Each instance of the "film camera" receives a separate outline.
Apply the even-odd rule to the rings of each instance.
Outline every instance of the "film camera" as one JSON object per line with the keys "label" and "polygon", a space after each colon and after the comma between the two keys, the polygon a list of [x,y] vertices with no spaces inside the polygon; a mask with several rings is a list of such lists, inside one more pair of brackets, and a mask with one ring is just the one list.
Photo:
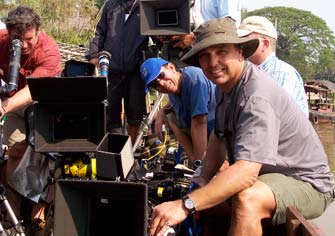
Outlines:
{"label": "film camera", "polygon": [[[64,171],[59,178],[53,178],[56,188],[54,210],[54,235],[101,235],[111,231],[116,235],[142,236],[146,235],[147,217],[147,185],[143,183],[132,183],[125,181],[115,181],[125,179],[128,173],[134,164],[130,139],[128,135],[110,134],[105,132],[105,105],[104,100],[107,94],[107,77],[75,76],[73,77],[45,78],[27,78],[29,88],[34,101],[32,123],[33,143],[35,151],[45,153],[56,158],[55,162],[60,164],[62,169],[69,168],[68,172]],[[86,71],[79,64],[75,63],[75,70]],[[128,227],[124,228],[124,222],[128,222]],[[90,176],[97,176],[93,181]]]}
{"label": "film camera", "polygon": [[[151,36],[155,36],[161,40],[161,45],[159,45],[161,52],[160,56],[168,61],[181,58],[180,57],[189,49],[183,50],[171,47],[177,42],[173,40],[172,41],[171,36],[176,35],[183,35],[191,33],[190,14],[190,1],[188,0],[183,1],[175,0],[140,0],[140,12],[141,34]],[[143,53],[145,58],[154,57],[155,55],[151,51],[157,52],[151,48]]]}
{"label": "film camera", "polygon": [[[65,165],[70,165],[82,160],[81,166],[92,168],[90,175],[95,171],[96,179],[83,175],[64,174],[62,178],[55,180],[56,186],[54,225],[54,235],[100,235],[111,231],[116,235],[143,236],[147,234],[148,220],[153,206],[163,201],[179,198],[188,192],[190,184],[190,177],[166,167],[171,165],[166,162],[157,161],[152,163],[156,172],[149,179],[148,172],[142,168],[135,168],[136,164],[129,136],[119,134],[105,133],[105,105],[103,101],[106,95],[106,77],[77,76],[75,77],[45,78],[28,78],[28,85],[34,102],[33,109],[34,113],[33,120],[34,147],[36,152],[51,153],[57,153]],[[93,158],[96,162],[86,162],[85,153],[94,153]],[[173,157],[164,159],[171,161]]]}

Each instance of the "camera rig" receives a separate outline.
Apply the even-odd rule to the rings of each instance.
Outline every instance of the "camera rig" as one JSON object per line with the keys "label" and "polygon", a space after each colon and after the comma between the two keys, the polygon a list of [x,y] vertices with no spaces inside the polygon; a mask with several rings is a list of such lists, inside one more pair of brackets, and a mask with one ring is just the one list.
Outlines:
{"label": "camera rig", "polygon": [[[150,132],[153,118],[164,96],[159,96],[150,114],[144,118],[136,144],[132,148],[129,136],[110,133],[105,133],[105,105],[104,100],[106,88],[106,78],[78,76],[66,78],[28,78],[28,86],[35,102],[33,108],[34,112],[33,121],[34,147],[35,151],[44,153],[50,158],[55,160],[55,168],[50,171],[49,184],[55,184],[56,188],[54,224],[54,235],[69,235],[69,232],[82,232],[83,226],[90,225],[99,216],[102,222],[107,222],[100,227],[108,227],[111,212],[121,210],[123,205],[128,217],[137,215],[136,208],[129,208],[133,203],[130,193],[138,188],[141,189],[137,198],[142,200],[136,204],[147,209],[140,222],[134,219],[133,223],[139,225],[146,226],[153,207],[159,203],[180,198],[189,192],[191,185],[191,178],[192,170],[187,170],[175,168],[176,164],[187,164],[187,158],[182,159],[183,163],[176,163],[177,143],[166,130],[165,135],[165,140],[162,142]],[[120,183],[121,189],[117,193],[105,190],[106,185],[117,188]],[[96,235],[99,229],[95,228],[90,235]],[[77,201],[84,205],[77,207]],[[95,210],[92,204],[98,204]],[[62,96],[57,92],[62,90]],[[63,220],[69,218],[69,222]],[[142,236],[147,234],[137,234]],[[80,84],[80,88],[76,87]],[[93,92],[91,88],[95,88]]]}
{"label": "camera rig", "polygon": [[[19,77],[20,61],[21,57],[22,41],[16,38],[12,40],[11,45],[10,53],[8,70],[6,83],[2,86],[0,86],[0,96],[1,102],[5,99],[12,96],[16,93],[17,89],[18,81]],[[0,164],[7,159],[5,159],[5,154],[6,148],[3,144],[3,131],[2,133],[3,122],[5,121],[6,117],[4,116],[0,122]]]}
{"label": "camera rig", "polygon": [[[0,87],[0,96],[1,102],[5,99],[12,96],[16,93],[18,85],[19,73],[21,56],[22,42],[19,38],[12,39],[10,53],[8,70],[6,84]],[[23,228],[21,224],[16,217],[14,212],[9,203],[6,196],[6,190],[4,185],[0,184],[0,234],[5,236],[10,235],[21,236],[25,236]],[[7,147],[3,143],[3,125],[6,118],[5,114],[0,121],[0,165],[6,160],[5,154]],[[5,227],[2,223],[6,215],[8,216],[10,221]]]}

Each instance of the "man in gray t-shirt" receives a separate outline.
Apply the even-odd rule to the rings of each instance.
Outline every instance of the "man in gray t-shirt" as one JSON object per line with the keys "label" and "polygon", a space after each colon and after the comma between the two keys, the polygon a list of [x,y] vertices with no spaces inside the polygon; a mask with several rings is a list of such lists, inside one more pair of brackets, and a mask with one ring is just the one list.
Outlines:
{"label": "man in gray t-shirt", "polygon": [[274,81],[268,79],[269,75],[262,71],[257,69],[251,62],[247,62],[239,80],[235,85],[230,93],[227,94],[218,88],[215,135],[226,143],[230,165],[239,160],[261,163],[262,167],[260,171],[260,175],[267,173],[279,173],[299,179],[310,183],[321,192],[327,192],[332,190],[333,185],[332,178],[328,164],[327,157],[318,136],[310,122],[306,118],[293,98],[287,95],[282,88],[277,85]]}
{"label": "man in gray t-shirt", "polygon": [[241,38],[237,37],[237,30],[233,21],[228,19],[215,19],[203,23],[195,32],[197,42],[192,48],[182,59],[187,64],[201,67],[207,78],[217,85],[217,100],[215,133],[210,137],[201,175],[208,183],[180,199],[175,201],[162,203],[154,208],[151,218],[150,235],[161,235],[168,230],[169,226],[175,225],[184,220],[187,216],[196,212],[219,206],[228,199],[231,199],[231,217],[229,235],[247,235],[258,236],[263,235],[262,228],[262,221],[270,218],[274,224],[286,223],[286,210],[288,206],[295,206],[306,219],[319,217],[334,199],[334,178],[330,171],[326,156],[320,141],[312,126],[298,106],[286,92],[257,67],[246,60],[256,49],[259,43],[259,39]]}

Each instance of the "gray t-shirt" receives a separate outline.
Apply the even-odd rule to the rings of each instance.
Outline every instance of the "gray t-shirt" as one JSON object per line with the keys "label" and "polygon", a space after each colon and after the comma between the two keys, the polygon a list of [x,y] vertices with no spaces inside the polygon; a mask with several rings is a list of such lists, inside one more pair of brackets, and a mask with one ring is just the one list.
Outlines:
{"label": "gray t-shirt", "polygon": [[320,140],[312,125],[298,106],[296,102],[279,86],[273,80],[266,78],[268,75],[249,62],[247,62],[240,79],[229,94],[224,94],[222,90],[217,90],[216,94],[217,98],[216,121],[215,134],[224,140],[227,148],[229,160],[231,163],[237,160],[245,160],[264,164],[260,174],[269,173],[282,173],[310,183],[321,192],[327,192],[332,190],[334,183],[334,178],[330,170],[327,158]]}

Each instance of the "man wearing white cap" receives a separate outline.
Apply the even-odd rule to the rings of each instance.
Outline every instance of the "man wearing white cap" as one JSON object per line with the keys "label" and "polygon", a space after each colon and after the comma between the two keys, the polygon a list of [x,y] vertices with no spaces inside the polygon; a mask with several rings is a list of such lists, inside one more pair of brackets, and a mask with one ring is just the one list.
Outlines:
{"label": "man wearing white cap", "polygon": [[261,41],[255,53],[247,59],[256,64],[261,69],[269,73],[273,79],[289,93],[297,102],[300,107],[307,117],[309,116],[307,97],[304,89],[303,80],[297,70],[292,66],[276,57],[276,43],[278,35],[274,26],[267,18],[260,16],[251,16],[246,18],[242,21],[238,31],[240,37],[258,38]]}

